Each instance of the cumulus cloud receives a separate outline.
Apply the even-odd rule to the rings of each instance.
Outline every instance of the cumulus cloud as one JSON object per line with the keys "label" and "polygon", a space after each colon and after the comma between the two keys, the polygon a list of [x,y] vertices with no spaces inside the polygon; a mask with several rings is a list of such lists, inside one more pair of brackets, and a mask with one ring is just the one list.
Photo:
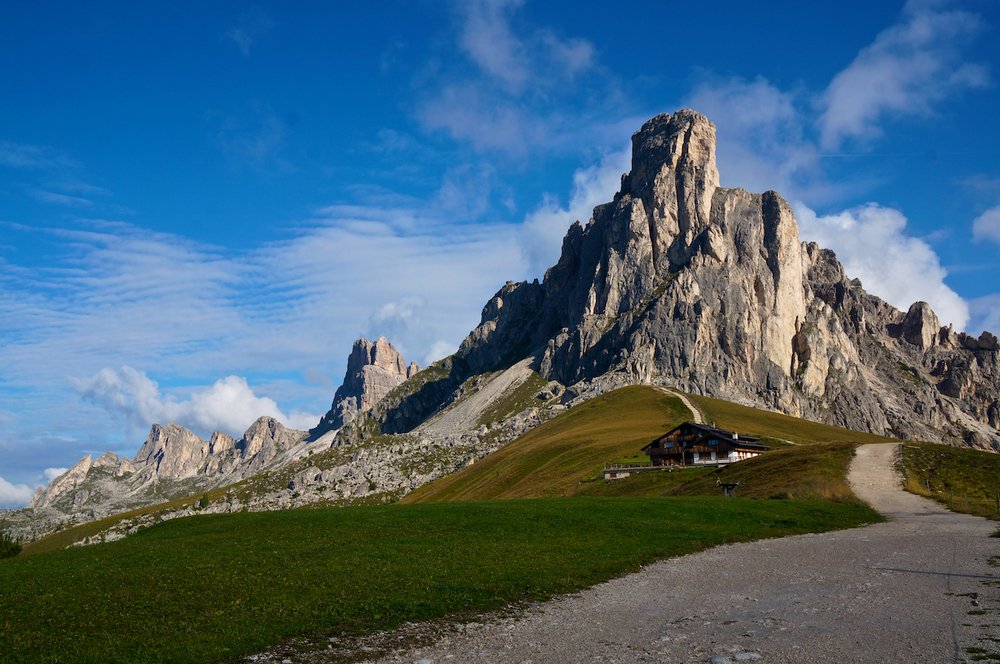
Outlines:
{"label": "cumulus cloud", "polygon": [[822,247],[834,250],[850,278],[859,278],[865,289],[904,311],[914,302],[920,300],[928,302],[944,324],[950,323],[960,330],[964,330],[970,316],[968,304],[943,282],[947,274],[934,250],[923,240],[908,234],[906,217],[896,210],[872,203],[833,214],[820,216],[803,204],[795,205],[802,239],[815,241]]}
{"label": "cumulus cloud", "polygon": [[171,395],[163,395],[157,383],[142,372],[124,365],[120,370],[105,368],[89,379],[74,380],[75,387],[82,398],[121,416],[133,426],[144,428],[154,423],[177,422],[205,436],[214,431],[223,431],[239,437],[252,422],[261,416],[270,416],[294,428],[307,429],[315,425],[320,416],[297,412],[284,414],[273,399],[256,395],[244,377],[230,376],[216,381],[211,387],[193,392],[188,399],[180,400]]}
{"label": "cumulus cloud", "polygon": [[973,334],[986,330],[1000,336],[1000,293],[994,293],[969,300],[971,320],[968,326],[968,331]]}
{"label": "cumulus cloud", "polygon": [[934,104],[967,89],[985,86],[989,80],[989,72],[983,65],[961,61],[960,48],[983,29],[983,21],[976,15],[967,11],[948,9],[943,3],[910,1],[906,6],[899,22],[880,33],[872,44],[861,50],[851,64],[834,77],[819,102],[821,113],[818,121],[822,146],[827,149],[837,148],[845,139],[874,137],[881,133],[880,122],[887,117],[931,114]]}
{"label": "cumulus cloud", "polygon": [[60,476],[67,472],[69,468],[63,467],[52,467],[44,469],[42,476],[47,483]]}
{"label": "cumulus cloud", "polygon": [[526,216],[521,227],[521,240],[530,273],[541,277],[546,269],[555,264],[559,256],[562,240],[571,224],[578,220],[585,224],[590,220],[594,206],[611,201],[620,187],[621,175],[629,170],[631,154],[630,148],[605,155],[597,164],[575,171],[568,205],[562,206],[555,197],[547,196],[537,208]]}
{"label": "cumulus cloud", "polygon": [[22,507],[31,501],[35,489],[25,484],[13,484],[0,476],[0,509],[6,509]]}
{"label": "cumulus cloud", "polygon": [[973,235],[976,240],[986,240],[1000,245],[1000,204],[986,211],[977,217],[973,223]]}

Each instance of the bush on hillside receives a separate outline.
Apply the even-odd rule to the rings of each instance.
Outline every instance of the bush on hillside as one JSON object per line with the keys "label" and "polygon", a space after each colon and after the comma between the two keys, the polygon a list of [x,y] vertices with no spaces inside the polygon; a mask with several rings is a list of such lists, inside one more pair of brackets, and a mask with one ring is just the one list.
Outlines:
{"label": "bush on hillside", "polygon": [[0,532],[0,559],[16,556],[21,552],[21,546],[18,541],[5,532]]}

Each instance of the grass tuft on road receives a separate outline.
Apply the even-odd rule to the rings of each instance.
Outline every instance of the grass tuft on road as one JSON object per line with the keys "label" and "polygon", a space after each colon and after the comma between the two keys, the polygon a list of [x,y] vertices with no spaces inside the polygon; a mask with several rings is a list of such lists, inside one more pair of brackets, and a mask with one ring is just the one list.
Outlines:
{"label": "grass tuft on road", "polygon": [[293,637],[372,633],[409,621],[463,616],[579,589],[638,568],[657,559],[701,550],[718,544],[842,528],[870,522],[877,517],[863,506],[811,500],[752,501],[717,498],[571,498],[556,499],[402,505],[199,516],[165,522],[120,542],[0,560],[0,662],[228,662]]}

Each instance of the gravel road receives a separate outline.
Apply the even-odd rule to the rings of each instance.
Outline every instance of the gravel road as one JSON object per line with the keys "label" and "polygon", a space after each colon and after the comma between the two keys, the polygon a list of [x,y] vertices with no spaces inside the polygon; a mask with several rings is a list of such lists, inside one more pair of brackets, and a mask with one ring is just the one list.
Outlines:
{"label": "gravel road", "polygon": [[987,562],[1000,553],[1000,539],[989,538],[997,523],[952,513],[932,502],[903,492],[892,469],[897,444],[861,446],[849,474],[857,494],[888,516],[890,522],[851,530],[725,546],[651,565],[641,571],[547,603],[518,616],[460,626],[431,645],[397,653],[380,661],[385,663],[422,662],[560,663],[565,662],[725,662],[754,661],[763,663],[856,662],[971,662],[967,648],[979,647],[988,652],[1000,651],[1000,569]]}

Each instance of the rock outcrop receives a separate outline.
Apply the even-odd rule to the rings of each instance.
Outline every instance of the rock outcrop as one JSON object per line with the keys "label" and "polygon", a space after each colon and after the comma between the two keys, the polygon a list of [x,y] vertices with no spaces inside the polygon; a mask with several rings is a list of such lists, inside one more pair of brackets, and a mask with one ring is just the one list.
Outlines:
{"label": "rock outcrop", "polygon": [[207,442],[179,424],[152,425],[149,435],[133,459],[120,459],[114,452],[107,452],[94,461],[89,454],[63,474],[51,481],[48,487],[38,489],[28,509],[56,521],[70,516],[73,521],[87,520],[135,507],[231,483],[257,473],[285,455],[289,461],[294,459],[296,452],[307,449],[306,432],[289,429],[271,417],[261,417],[251,425],[239,441],[225,433],[217,432]]}
{"label": "rock outcrop", "polygon": [[[848,279],[833,253],[799,240],[797,222],[789,205],[774,191],[759,194],[721,187],[715,161],[715,126],[694,110],[654,116],[633,137],[632,165],[613,201],[595,208],[589,223],[571,225],[558,260],[541,282],[506,283],[484,307],[481,324],[466,338],[453,362],[467,375],[500,369],[533,355],[543,376],[570,385],[613,375],[621,382],[665,382],[685,390],[775,409],[794,415],[887,435],[1000,447],[997,414],[1000,409],[1000,356],[992,334],[974,338],[942,327],[928,305],[918,301],[905,314],[864,291],[859,281]],[[390,412],[382,420],[397,430],[406,430]]]}
{"label": "rock outcrop", "polygon": [[407,365],[403,357],[385,337],[379,337],[374,343],[364,338],[355,341],[349,357],[344,382],[336,392],[331,408],[311,434],[316,436],[354,422],[362,415],[368,412],[392,390],[420,370],[416,362]]}

